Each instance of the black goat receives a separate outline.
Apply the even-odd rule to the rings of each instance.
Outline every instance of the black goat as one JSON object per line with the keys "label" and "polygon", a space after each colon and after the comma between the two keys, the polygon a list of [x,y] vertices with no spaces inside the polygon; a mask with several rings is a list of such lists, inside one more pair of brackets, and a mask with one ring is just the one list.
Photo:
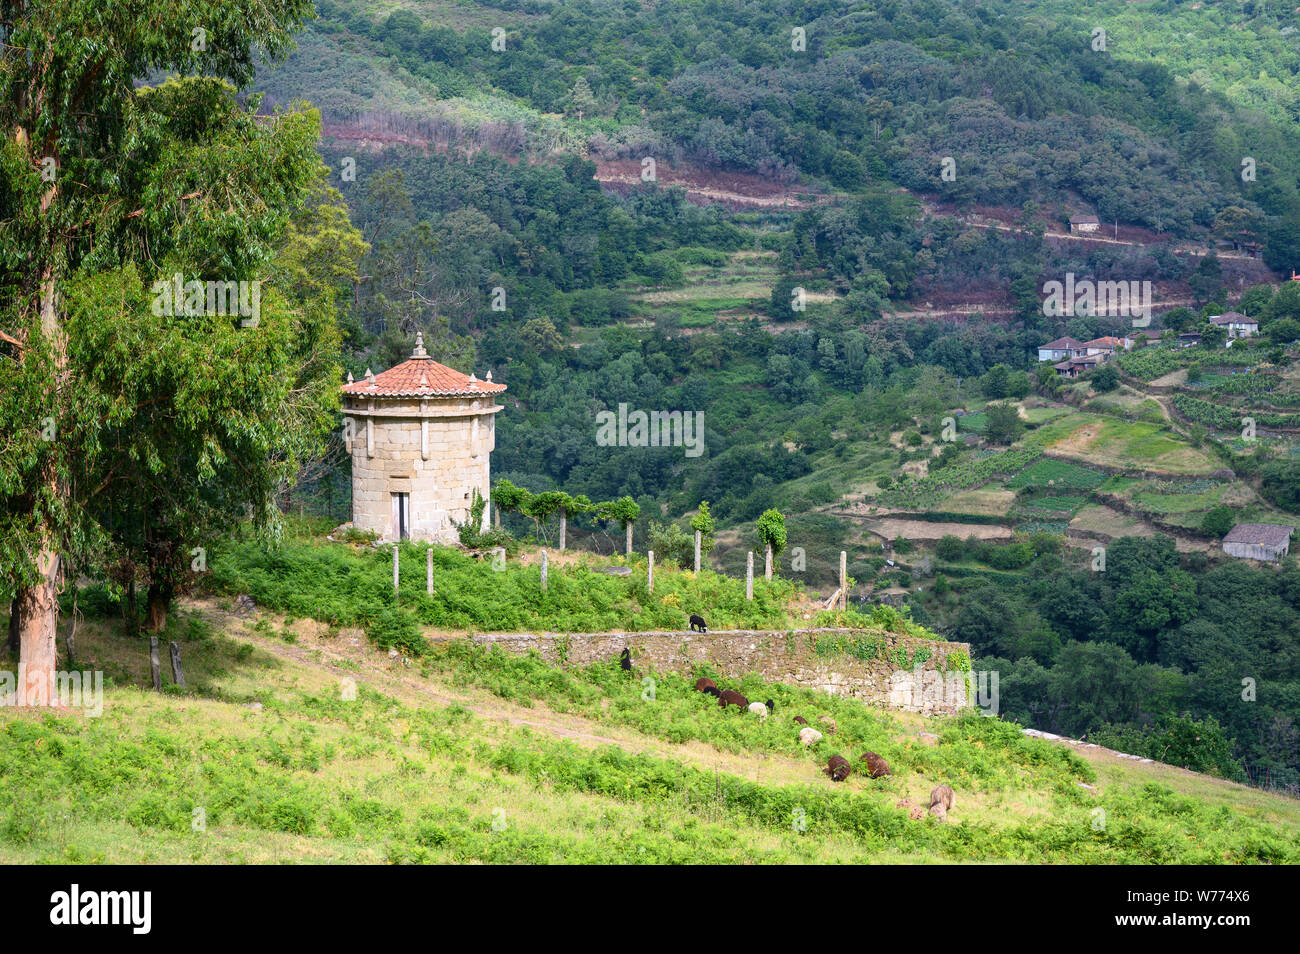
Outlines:
{"label": "black goat", "polygon": [[689,618],[691,630],[703,633],[707,633],[707,624],[703,617],[693,613]]}
{"label": "black goat", "polygon": [[843,782],[851,772],[851,765],[843,756],[835,755],[830,758],[827,768],[822,771],[835,782]]}
{"label": "black goat", "polygon": [[625,672],[631,672],[633,667],[629,648],[625,647],[622,651],[619,662],[621,669]]}

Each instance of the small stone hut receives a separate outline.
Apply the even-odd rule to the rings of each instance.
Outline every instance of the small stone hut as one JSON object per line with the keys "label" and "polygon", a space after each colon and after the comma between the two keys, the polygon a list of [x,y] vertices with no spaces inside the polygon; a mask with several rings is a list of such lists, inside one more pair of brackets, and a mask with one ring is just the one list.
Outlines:
{"label": "small stone hut", "polygon": [[1267,561],[1276,561],[1287,555],[1289,548],[1289,541],[1294,530],[1291,526],[1257,523],[1238,524],[1223,538],[1222,547],[1225,553],[1235,557]]}
{"label": "small stone hut", "polygon": [[[351,375],[342,389],[345,440],[352,459],[352,522],[355,527],[375,532],[383,540],[414,539],[453,544],[457,539],[456,524],[463,524],[469,517],[475,490],[487,501],[490,491],[490,453],[495,447],[494,417],[503,408],[494,401],[507,387],[492,382],[491,372],[482,380],[441,365],[428,356],[419,333],[410,359],[375,376],[368,368],[365,378],[354,382]],[[490,508],[485,507],[484,525]]]}

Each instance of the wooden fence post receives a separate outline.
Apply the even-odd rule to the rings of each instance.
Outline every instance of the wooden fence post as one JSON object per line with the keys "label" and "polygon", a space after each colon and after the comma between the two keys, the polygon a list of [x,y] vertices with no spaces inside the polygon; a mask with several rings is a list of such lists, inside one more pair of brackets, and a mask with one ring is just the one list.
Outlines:
{"label": "wooden fence post", "polygon": [[182,689],[186,688],[186,683],[181,664],[180,650],[178,644],[174,641],[170,643],[170,652],[173,674],[175,683]]}
{"label": "wooden fence post", "polygon": [[547,589],[548,571],[548,555],[546,549],[541,549],[540,577],[541,591],[545,593]]}
{"label": "wooden fence post", "polygon": [[647,576],[648,592],[653,593],[654,585],[654,550],[648,551],[648,565]]}
{"label": "wooden fence post", "polygon": [[694,537],[694,571],[697,575],[700,571],[701,563],[701,548],[702,532],[696,529]]}
{"label": "wooden fence post", "polygon": [[159,654],[159,643],[156,634],[151,634],[150,639],[150,662],[152,682],[155,691],[161,691],[161,674]]}
{"label": "wooden fence post", "polygon": [[753,600],[753,552],[751,549],[747,554],[746,583],[746,600]]}

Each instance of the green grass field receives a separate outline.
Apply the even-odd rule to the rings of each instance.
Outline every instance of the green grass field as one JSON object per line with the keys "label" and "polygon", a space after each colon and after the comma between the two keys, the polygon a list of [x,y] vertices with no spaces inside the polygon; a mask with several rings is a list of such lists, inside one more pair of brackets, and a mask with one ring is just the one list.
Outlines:
{"label": "green grass field", "polygon": [[[445,644],[410,669],[371,648],[328,633],[310,634],[280,617],[238,621],[209,600],[176,625],[191,677],[189,691],[147,692],[145,646],[99,621],[82,624],[78,643],[83,665],[113,672],[101,719],[0,711],[0,861],[7,863],[521,863],[774,863],[985,862],[1064,863],[1293,863],[1300,860],[1300,805],[1291,800],[1157,764],[1144,765],[1027,738],[1011,725],[987,718],[934,718],[875,710],[848,700],[747,679],[745,689],[778,698],[777,714],[762,724],[754,716],[723,712],[678,676],[637,672],[631,679],[609,663],[574,671],[457,643]],[[886,757],[895,774],[874,781],[857,772],[837,786],[819,772],[830,753],[855,757],[868,747]],[[909,816],[904,799],[922,803],[938,782],[952,783],[959,800],[947,823]],[[840,729],[809,751],[798,745],[790,718],[797,712],[818,725],[821,714],[835,718]],[[646,698],[643,675],[656,677],[654,697]]]}

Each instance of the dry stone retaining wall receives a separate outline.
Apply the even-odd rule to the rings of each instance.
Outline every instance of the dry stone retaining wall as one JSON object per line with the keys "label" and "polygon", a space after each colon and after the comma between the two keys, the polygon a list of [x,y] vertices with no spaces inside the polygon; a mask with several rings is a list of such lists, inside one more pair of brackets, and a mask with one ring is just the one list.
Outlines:
{"label": "dry stone retaining wall", "polygon": [[625,646],[630,648],[635,667],[692,676],[695,665],[703,663],[731,679],[752,673],[773,681],[860,699],[870,704],[935,714],[955,714],[971,705],[967,677],[970,667],[970,645],[860,630],[823,628],[767,631],[748,630],[712,631],[706,634],[676,631],[616,632],[593,634],[520,633],[516,634],[474,634],[473,641],[522,655],[534,651],[550,663],[578,667],[617,658]]}

